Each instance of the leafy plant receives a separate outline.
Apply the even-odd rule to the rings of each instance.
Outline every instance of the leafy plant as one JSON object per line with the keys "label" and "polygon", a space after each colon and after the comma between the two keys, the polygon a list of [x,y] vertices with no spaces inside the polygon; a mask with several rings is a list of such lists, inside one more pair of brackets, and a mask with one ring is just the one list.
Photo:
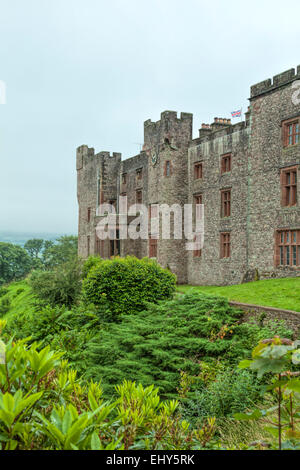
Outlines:
{"label": "leafy plant", "polygon": [[[126,381],[116,387],[117,399],[113,402],[103,401],[102,390],[99,384],[92,382],[86,384],[76,377],[76,371],[71,369],[66,361],[61,360],[62,353],[51,351],[48,345],[39,351],[36,343],[28,347],[24,340],[15,342],[11,338],[6,345],[0,339],[0,449],[5,450],[30,450],[34,449],[65,450],[164,449],[200,449],[209,446],[214,434],[214,420],[210,419],[202,428],[191,430],[188,423],[182,419],[178,413],[178,401],[161,402],[157,389],[152,386],[145,388],[130,381]],[[3,321],[0,325],[0,332],[4,325]]]}
{"label": "leafy plant", "polygon": [[5,296],[0,301],[0,316],[2,316],[6,314],[9,311],[11,303],[11,299],[9,297]]}
{"label": "leafy plant", "polygon": [[81,290],[81,262],[76,259],[74,259],[65,264],[58,267],[50,271],[46,271],[38,270],[33,272],[30,281],[33,292],[39,299],[53,306],[60,305],[65,305],[69,307],[75,303],[79,298]]}
{"label": "leafy plant", "polygon": [[266,374],[271,374],[273,378],[270,384],[264,388],[264,392],[275,398],[276,404],[266,410],[256,409],[250,413],[237,413],[235,417],[242,420],[261,419],[268,424],[267,430],[277,439],[278,445],[278,449],[287,448],[296,448],[300,449],[299,441],[300,437],[300,432],[297,425],[300,421],[300,372],[293,372],[291,369],[296,365],[300,364],[300,356],[299,341],[294,342],[276,336],[271,339],[262,340],[252,352],[252,360],[244,360],[239,365],[240,368],[249,368],[257,373],[259,378]]}

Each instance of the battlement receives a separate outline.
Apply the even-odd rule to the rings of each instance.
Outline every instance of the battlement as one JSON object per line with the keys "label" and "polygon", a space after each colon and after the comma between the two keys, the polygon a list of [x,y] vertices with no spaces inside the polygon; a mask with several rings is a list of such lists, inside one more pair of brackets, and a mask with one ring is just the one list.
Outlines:
{"label": "battlement", "polygon": [[88,145],[82,145],[77,148],[77,155],[86,156],[94,156],[95,152],[94,148],[89,148]]}
{"label": "battlement", "polygon": [[113,152],[111,153],[108,151],[99,151],[95,156],[99,158],[110,159],[117,159],[121,160],[121,153],[117,152]]}
{"label": "battlement", "polygon": [[167,110],[163,112],[162,112],[160,116],[160,120],[156,121],[151,121],[153,120],[149,119],[144,122],[144,126],[146,127],[150,125],[156,125],[161,122],[166,120],[171,121],[182,121],[187,119],[192,120],[194,114],[190,113],[182,112],[180,114],[180,118],[178,118],[178,114],[177,111],[173,111]]}
{"label": "battlement", "polygon": [[295,80],[300,79],[300,64],[297,68],[297,71],[293,68],[286,71],[277,75],[273,76],[273,79],[268,79],[251,86],[251,92],[250,99],[252,99],[263,94],[270,92],[280,87],[288,84]]}

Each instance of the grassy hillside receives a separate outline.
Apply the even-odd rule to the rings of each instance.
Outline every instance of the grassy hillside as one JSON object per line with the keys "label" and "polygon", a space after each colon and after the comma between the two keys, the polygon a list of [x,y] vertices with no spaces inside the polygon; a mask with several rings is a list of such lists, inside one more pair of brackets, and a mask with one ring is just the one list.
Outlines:
{"label": "grassy hillside", "polygon": [[32,293],[31,289],[26,279],[21,281],[14,282],[7,286],[8,292],[4,296],[0,297],[0,304],[4,299],[9,298],[10,300],[10,306],[9,310],[6,314],[1,317],[3,318],[8,318],[12,313],[19,314],[26,312],[28,313],[33,310],[34,302],[34,297]]}
{"label": "grassy hillside", "polygon": [[262,280],[243,284],[228,286],[216,287],[218,286],[178,286],[178,292],[182,293],[201,292],[225,297],[229,300],[266,306],[288,309],[300,312],[300,278],[286,278],[280,279]]}

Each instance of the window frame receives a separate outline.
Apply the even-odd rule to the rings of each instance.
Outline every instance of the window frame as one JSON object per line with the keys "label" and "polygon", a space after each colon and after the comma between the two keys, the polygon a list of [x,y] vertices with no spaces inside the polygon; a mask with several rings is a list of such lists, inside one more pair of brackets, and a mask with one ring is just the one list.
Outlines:
{"label": "window frame", "polygon": [[231,233],[227,231],[228,232],[225,231],[220,233],[220,258],[223,259],[227,259],[231,257]]}
{"label": "window frame", "polygon": [[[164,176],[166,177],[170,177],[172,174],[172,167],[171,160],[166,160],[164,164]],[[167,169],[168,167],[169,171],[168,173]]]}
{"label": "window frame", "polygon": [[[293,167],[288,167],[281,169],[280,177],[281,191],[281,207],[292,207],[297,205],[297,179],[298,181],[297,174],[298,166],[291,166]],[[289,182],[287,179],[289,174]],[[292,176],[294,173],[295,177]]]}
{"label": "window frame", "polygon": [[157,258],[158,246],[158,239],[153,237],[149,237],[149,258]]}
{"label": "window frame", "polygon": [[202,179],[203,177],[203,162],[201,161],[194,163],[194,180]]}
{"label": "window frame", "polygon": [[[231,217],[231,188],[221,189],[221,218]],[[225,196],[229,194],[229,198]]]}
{"label": "window frame", "polygon": [[[278,229],[275,233],[275,266],[298,268],[300,267],[300,229]],[[294,264],[294,256],[294,252],[296,256],[296,264]],[[295,247],[295,250],[292,248]]]}
{"label": "window frame", "polygon": [[87,256],[89,257],[91,253],[90,239],[90,235],[88,235],[87,238]]}
{"label": "window frame", "polygon": [[[292,147],[299,144],[300,142],[300,117],[295,117],[297,118],[293,118],[283,121],[282,124],[283,131],[282,133],[283,143],[283,147],[287,148]],[[292,127],[292,133],[289,133],[289,128]],[[291,138],[291,143],[290,141]]]}
{"label": "window frame", "polygon": [[[232,153],[228,153],[221,156],[221,175],[226,173],[231,172],[232,164]],[[228,161],[228,165],[227,163]]]}
{"label": "window frame", "polygon": [[136,170],[136,177],[137,181],[141,181],[143,177],[143,168],[140,168]]}
{"label": "window frame", "polygon": [[[142,189],[137,189],[136,192],[136,204],[143,204],[143,193]],[[139,198],[139,194],[140,196],[140,201]]]}

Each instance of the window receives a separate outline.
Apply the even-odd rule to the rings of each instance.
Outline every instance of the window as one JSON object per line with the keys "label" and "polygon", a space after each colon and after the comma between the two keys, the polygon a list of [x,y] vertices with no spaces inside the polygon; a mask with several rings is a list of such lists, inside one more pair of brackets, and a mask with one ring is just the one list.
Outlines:
{"label": "window", "polygon": [[157,258],[157,239],[155,238],[149,238],[149,257],[152,258]]}
{"label": "window", "polygon": [[228,232],[224,232],[226,233],[221,233],[220,237],[220,257],[223,258],[229,258],[230,256],[230,233]]}
{"label": "window", "polygon": [[[193,257],[199,258],[200,256],[201,258],[202,253],[201,249],[198,247],[193,250]],[[196,243],[200,244],[200,235],[196,236],[194,238],[194,243]]]}
{"label": "window", "polygon": [[232,171],[231,170],[231,154],[227,154],[223,156],[222,155],[221,162],[221,174]]}
{"label": "window", "polygon": [[199,162],[198,162],[194,164],[194,179],[201,179],[203,176],[203,164]]}
{"label": "window", "polygon": [[142,180],[143,173],[142,169],[138,169],[137,171],[136,169],[136,177],[138,181]]}
{"label": "window", "polygon": [[89,207],[87,211],[87,222],[90,222],[91,218],[91,208]]}
{"label": "window", "polygon": [[111,206],[112,206],[110,209],[111,214],[113,212],[112,207],[114,208],[116,212],[117,205],[117,201],[115,200],[109,200],[110,207]]}
{"label": "window", "polygon": [[282,202],[282,206],[291,206],[296,205],[297,201],[297,168],[291,168],[282,170],[281,175]]}
{"label": "window", "polygon": [[231,214],[231,191],[230,189],[228,190],[222,190],[221,193],[221,217],[229,217]]}
{"label": "window", "polygon": [[100,240],[96,233],[95,238],[95,254],[99,256],[104,257],[104,240]]}
{"label": "window", "polygon": [[199,207],[196,206],[198,206],[202,204],[202,194],[196,194],[198,195],[194,195],[194,203],[196,207],[196,217],[198,219],[202,218],[201,217],[201,211]]}
{"label": "window", "polygon": [[300,230],[285,230],[283,231],[278,231],[276,234],[276,242],[275,263],[276,265],[287,266],[300,266]]}
{"label": "window", "polygon": [[194,195],[194,201],[195,205],[203,204],[202,203],[202,194],[196,194],[198,195]]}
{"label": "window", "polygon": [[116,238],[113,238],[109,240],[109,255],[110,257],[117,256],[120,254],[120,240],[119,229],[116,229]]}
{"label": "window", "polygon": [[169,160],[165,162],[164,171],[164,176],[165,176],[169,177],[171,174],[171,163]]}
{"label": "window", "polygon": [[283,145],[286,147],[298,144],[300,140],[299,137],[299,124],[300,118],[283,122]]}
{"label": "window", "polygon": [[87,254],[89,257],[90,253],[90,236],[87,236]]}
{"label": "window", "polygon": [[142,190],[137,190],[136,193],[136,203],[138,204],[142,204],[143,199],[142,194]]}
{"label": "window", "polygon": [[149,207],[149,219],[153,218],[157,218],[158,216],[158,204],[151,204]]}
{"label": "window", "polygon": [[126,184],[127,182],[127,175],[128,174],[124,173],[122,175],[122,184]]}

